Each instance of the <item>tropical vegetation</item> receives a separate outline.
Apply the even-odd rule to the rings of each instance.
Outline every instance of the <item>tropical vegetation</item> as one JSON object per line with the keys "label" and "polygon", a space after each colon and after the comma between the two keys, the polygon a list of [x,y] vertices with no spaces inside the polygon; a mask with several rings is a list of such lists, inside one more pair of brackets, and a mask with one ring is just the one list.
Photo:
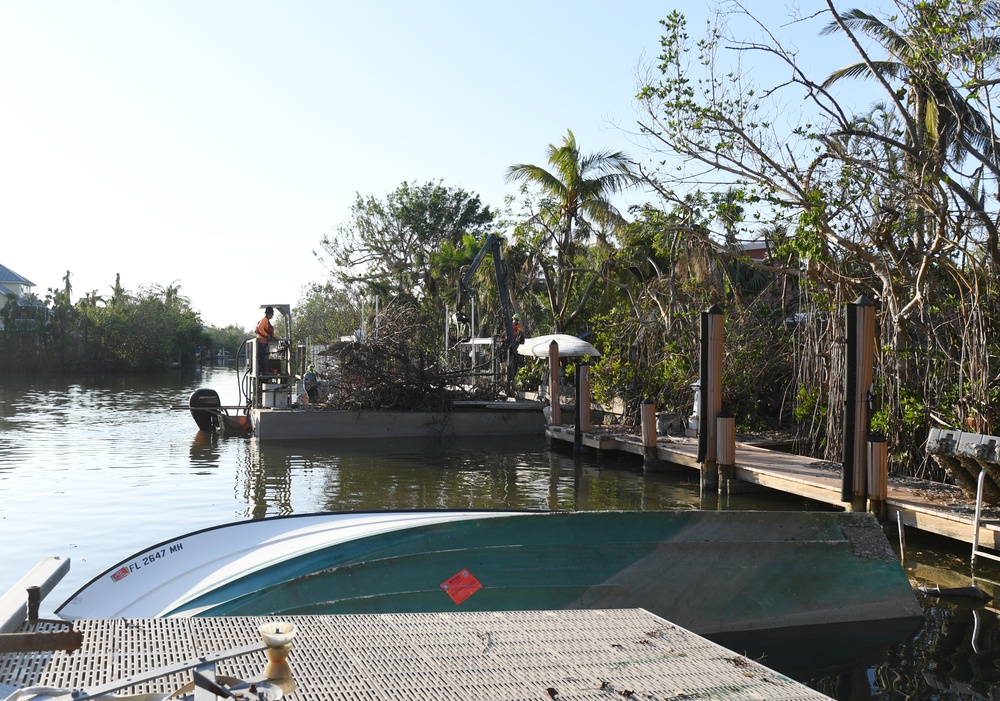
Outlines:
{"label": "tropical vegetation", "polygon": [[[198,353],[210,353],[213,347],[213,336],[202,325],[189,300],[181,294],[179,284],[156,285],[133,292],[128,292],[117,278],[107,299],[92,291],[72,303],[71,271],[67,271],[61,288],[50,288],[43,301],[32,297],[10,300],[0,311],[4,329],[0,336],[0,351],[14,362],[6,364],[9,372],[79,370],[109,372],[144,372],[165,369],[172,366],[192,366]],[[217,330],[214,336],[225,343],[226,330]]]}

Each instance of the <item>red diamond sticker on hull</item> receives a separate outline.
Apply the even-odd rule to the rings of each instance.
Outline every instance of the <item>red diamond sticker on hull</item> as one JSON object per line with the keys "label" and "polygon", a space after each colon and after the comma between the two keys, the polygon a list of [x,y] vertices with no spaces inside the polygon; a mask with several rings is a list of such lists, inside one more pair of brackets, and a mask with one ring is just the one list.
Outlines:
{"label": "red diamond sticker on hull", "polygon": [[483,586],[468,570],[464,569],[440,585],[441,589],[445,591],[458,606]]}

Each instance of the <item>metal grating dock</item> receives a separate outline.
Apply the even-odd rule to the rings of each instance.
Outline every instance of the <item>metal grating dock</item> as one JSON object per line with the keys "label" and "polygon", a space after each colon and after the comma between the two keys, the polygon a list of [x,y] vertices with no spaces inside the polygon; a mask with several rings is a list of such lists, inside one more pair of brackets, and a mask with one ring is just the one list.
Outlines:
{"label": "metal grating dock", "polygon": [[[556,701],[626,698],[660,701],[742,699],[827,699],[821,694],[642,609],[628,609],[289,617],[298,629],[289,658],[296,686],[286,697],[298,701],[365,700],[425,700],[429,701],[546,700],[554,688]],[[0,654],[0,684],[16,687],[36,685],[83,690],[160,667],[260,642],[257,627],[276,618],[217,618],[88,620],[74,624],[84,635],[83,648],[73,653],[60,652]],[[244,680],[260,678],[266,659],[263,651],[217,662],[217,674]],[[135,685],[120,693],[170,693],[191,681],[190,671]],[[52,624],[38,623],[23,630],[52,630]]]}

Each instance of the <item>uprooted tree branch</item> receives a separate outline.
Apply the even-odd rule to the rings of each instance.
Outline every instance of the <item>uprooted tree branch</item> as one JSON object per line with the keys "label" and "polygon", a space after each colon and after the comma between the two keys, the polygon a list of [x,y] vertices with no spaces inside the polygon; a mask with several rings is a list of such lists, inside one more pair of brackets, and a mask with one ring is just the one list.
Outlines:
{"label": "uprooted tree branch", "polygon": [[442,354],[431,351],[421,345],[421,339],[428,337],[424,322],[414,305],[394,304],[381,311],[376,318],[376,329],[365,339],[334,344],[329,352],[335,360],[334,391],[329,393],[323,405],[332,408],[358,410],[449,411],[456,400],[492,398],[488,388],[478,385],[467,385],[468,370],[442,367]]}

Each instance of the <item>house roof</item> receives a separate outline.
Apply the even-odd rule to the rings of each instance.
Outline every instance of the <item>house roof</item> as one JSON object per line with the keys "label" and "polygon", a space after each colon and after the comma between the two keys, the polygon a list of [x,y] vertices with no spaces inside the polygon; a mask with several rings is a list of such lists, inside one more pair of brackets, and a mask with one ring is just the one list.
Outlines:
{"label": "house roof", "polygon": [[32,288],[36,284],[13,271],[5,266],[0,265],[0,284],[8,283],[32,286]]}

